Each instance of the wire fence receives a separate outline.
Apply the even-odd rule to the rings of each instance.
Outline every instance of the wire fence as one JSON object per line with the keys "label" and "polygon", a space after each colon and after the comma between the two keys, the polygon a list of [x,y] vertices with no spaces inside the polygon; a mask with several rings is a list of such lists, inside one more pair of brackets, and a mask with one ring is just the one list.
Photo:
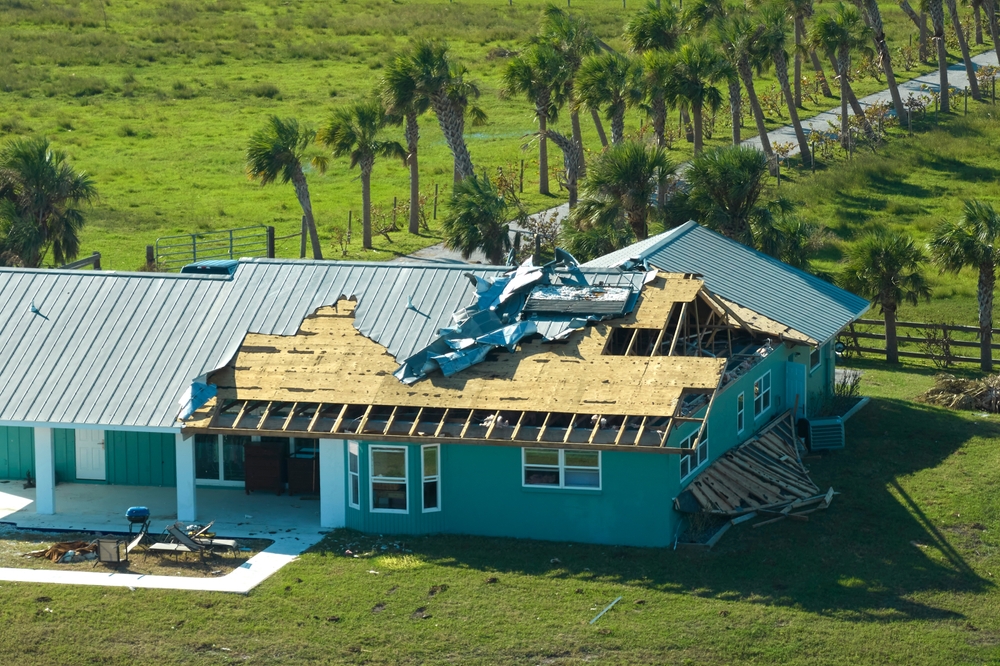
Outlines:
{"label": "wire fence", "polygon": [[226,259],[238,259],[242,257],[274,257],[274,228],[262,225],[252,226],[193,234],[184,234],[158,238],[151,252],[147,249],[147,263],[151,261],[161,270],[169,271],[178,270],[186,265],[200,261]]}

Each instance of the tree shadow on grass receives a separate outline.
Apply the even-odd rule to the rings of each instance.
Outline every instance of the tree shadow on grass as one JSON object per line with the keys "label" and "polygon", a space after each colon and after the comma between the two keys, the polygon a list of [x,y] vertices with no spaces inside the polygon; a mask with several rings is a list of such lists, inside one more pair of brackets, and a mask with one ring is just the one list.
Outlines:
{"label": "tree shadow on grass", "polygon": [[[949,620],[964,617],[960,611],[915,600],[918,595],[941,593],[976,594],[994,586],[974,572],[944,532],[925,512],[922,498],[905,489],[897,480],[939,465],[973,436],[1000,438],[1000,424],[963,418],[949,411],[898,400],[877,399],[848,423],[848,449],[807,461],[820,488],[832,486],[840,491],[829,510],[812,513],[807,523],[783,522],[756,529],[745,523],[730,530],[712,552],[556,543],[510,539],[456,536],[408,537],[405,544],[419,557],[438,566],[532,575],[552,579],[619,583],[671,593],[794,608],[853,622],[883,622],[911,619]],[[316,547],[322,550],[333,545],[325,541]]]}
{"label": "tree shadow on grass", "polygon": [[870,220],[872,213],[884,210],[889,202],[885,197],[870,196],[861,194],[857,195],[844,192],[837,192],[834,196],[836,218],[852,226],[864,225]]}
{"label": "tree shadow on grass", "polygon": [[919,157],[919,165],[947,175],[953,179],[964,182],[985,182],[994,183],[1000,179],[1000,170],[991,167],[979,166],[957,159],[935,154],[924,154]]}

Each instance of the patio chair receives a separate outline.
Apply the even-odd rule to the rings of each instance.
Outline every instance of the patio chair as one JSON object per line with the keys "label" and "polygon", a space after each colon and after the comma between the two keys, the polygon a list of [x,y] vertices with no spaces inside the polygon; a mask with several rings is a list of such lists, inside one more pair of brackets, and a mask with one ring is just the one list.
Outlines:
{"label": "patio chair", "polygon": [[124,559],[121,556],[121,546],[124,542],[119,539],[97,539],[97,560],[94,566],[96,567],[98,563],[112,564],[116,567],[128,562],[128,550],[126,550]]}
{"label": "patio chair", "polygon": [[[204,559],[204,553],[208,548],[191,540],[175,525],[167,527],[165,531],[168,538],[173,539],[174,542],[155,542],[149,545],[146,551],[147,558],[150,552],[157,554],[173,554],[176,558],[181,554],[194,553],[198,553],[200,558]],[[177,535],[179,533],[183,540],[179,539]]]}
{"label": "patio chair", "polygon": [[[180,523],[176,523],[167,527],[167,532],[178,544],[186,546],[190,548],[200,548],[203,550],[212,550],[217,548],[230,550],[236,557],[238,551],[238,545],[236,540],[228,539],[202,538],[194,538],[185,533],[183,527]],[[206,531],[202,530],[198,533],[203,533]]]}

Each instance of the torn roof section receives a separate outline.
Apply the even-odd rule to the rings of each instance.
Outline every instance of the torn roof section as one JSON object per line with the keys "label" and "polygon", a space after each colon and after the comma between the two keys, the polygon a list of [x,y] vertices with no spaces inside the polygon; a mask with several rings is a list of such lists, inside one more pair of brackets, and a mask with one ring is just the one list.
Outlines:
{"label": "torn roof section", "polygon": [[637,266],[650,266],[673,273],[693,273],[702,277],[708,289],[718,296],[772,322],[768,327],[778,324],[821,344],[831,339],[845,326],[865,313],[870,306],[867,301],[832,284],[701,226],[692,221],[653,237],[583,264],[587,267],[620,267],[631,269]]}
{"label": "torn roof section", "polygon": [[[492,350],[501,347],[513,352],[521,340],[539,334],[546,341],[562,340],[571,332],[596,321],[623,316],[635,307],[641,285],[606,285],[601,276],[587,276],[577,268],[576,261],[564,253],[566,259],[535,267],[530,258],[517,268],[500,277],[466,275],[476,289],[472,303],[454,310],[451,325],[439,329],[437,339],[402,361],[394,375],[405,384],[411,384],[438,370],[447,378],[484,360]],[[406,308],[419,312],[411,299]],[[656,276],[653,272],[643,276],[644,282]],[[565,270],[557,271],[559,265],[565,265]]]}

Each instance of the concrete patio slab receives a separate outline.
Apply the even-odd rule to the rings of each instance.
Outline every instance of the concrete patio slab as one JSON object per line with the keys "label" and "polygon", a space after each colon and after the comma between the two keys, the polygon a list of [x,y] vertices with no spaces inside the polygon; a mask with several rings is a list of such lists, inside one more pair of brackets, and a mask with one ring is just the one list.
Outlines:
{"label": "concrete patio slab", "polygon": [[[199,522],[215,521],[213,529],[222,538],[264,538],[274,540],[273,544],[224,577],[210,578],[28,569],[24,568],[0,568],[0,579],[5,581],[247,593],[282,567],[295,560],[300,553],[321,540],[323,534],[319,522],[319,500],[260,493],[245,495],[242,489],[201,488],[197,491]],[[105,485],[99,484],[61,484],[56,486],[56,515],[35,514],[34,489],[24,489],[19,481],[0,483],[0,522],[26,529],[99,532],[128,532],[128,523],[124,516],[127,507],[138,505],[149,507],[152,513],[150,532],[156,535],[175,520],[176,493],[174,488]]]}

